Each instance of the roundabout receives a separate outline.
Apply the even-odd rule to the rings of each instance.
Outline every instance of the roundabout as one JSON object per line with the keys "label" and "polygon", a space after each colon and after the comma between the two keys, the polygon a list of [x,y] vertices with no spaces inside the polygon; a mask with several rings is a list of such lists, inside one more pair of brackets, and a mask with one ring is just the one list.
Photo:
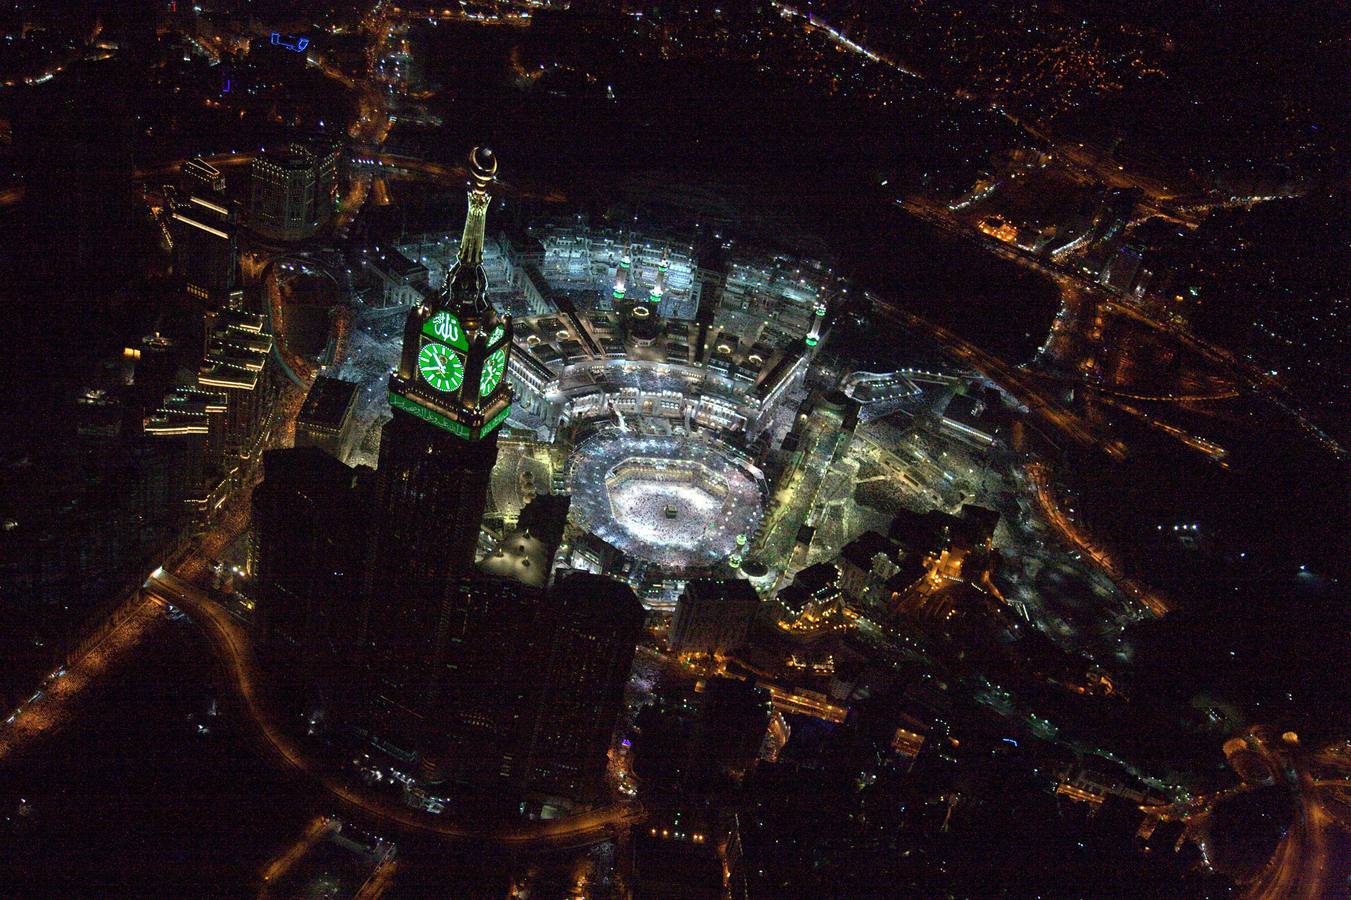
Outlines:
{"label": "roundabout", "polygon": [[709,568],[728,560],[759,526],[765,491],[763,474],[722,443],[684,435],[640,435],[609,428],[590,437],[577,448],[572,457],[573,516],[578,525],[624,552],[670,572]]}

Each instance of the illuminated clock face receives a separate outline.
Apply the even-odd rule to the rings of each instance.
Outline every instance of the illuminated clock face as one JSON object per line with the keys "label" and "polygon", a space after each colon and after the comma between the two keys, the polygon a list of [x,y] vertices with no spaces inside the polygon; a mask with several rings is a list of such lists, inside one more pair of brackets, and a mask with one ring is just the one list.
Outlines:
{"label": "illuminated clock face", "polygon": [[498,324],[492,331],[489,336],[488,341],[489,346],[496,344],[501,339],[505,333],[505,326]]}
{"label": "illuminated clock face", "polygon": [[480,396],[486,397],[499,385],[503,377],[506,361],[505,348],[499,348],[485,359],[480,382]]}
{"label": "illuminated clock face", "polygon": [[444,345],[433,343],[426,343],[418,353],[418,366],[423,379],[436,390],[443,392],[450,392],[459,388],[463,381],[464,367],[461,357]]}
{"label": "illuminated clock face", "polygon": [[449,312],[440,311],[423,325],[423,332],[443,342],[463,350],[468,350],[468,342],[462,326],[458,319]]}

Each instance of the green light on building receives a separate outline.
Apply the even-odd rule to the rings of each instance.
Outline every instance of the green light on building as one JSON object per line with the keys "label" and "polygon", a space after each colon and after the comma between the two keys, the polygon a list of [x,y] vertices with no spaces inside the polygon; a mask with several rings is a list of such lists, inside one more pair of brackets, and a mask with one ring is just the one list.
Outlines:
{"label": "green light on building", "polygon": [[811,337],[807,337],[805,340],[806,345],[809,347],[815,347],[818,343],[818,339]]}
{"label": "green light on building", "polygon": [[505,407],[478,429],[471,428],[449,417],[428,408],[399,394],[390,392],[389,399],[391,406],[400,409],[452,434],[470,440],[477,440],[486,436],[502,424],[509,417],[510,405]]}
{"label": "green light on building", "polygon": [[480,436],[485,436],[490,433],[498,427],[508,418],[510,411],[510,405],[508,405],[486,422],[480,431]]}
{"label": "green light on building", "polygon": [[468,340],[459,320],[449,312],[440,311],[427,321],[422,328],[423,333],[460,350],[468,350]]}

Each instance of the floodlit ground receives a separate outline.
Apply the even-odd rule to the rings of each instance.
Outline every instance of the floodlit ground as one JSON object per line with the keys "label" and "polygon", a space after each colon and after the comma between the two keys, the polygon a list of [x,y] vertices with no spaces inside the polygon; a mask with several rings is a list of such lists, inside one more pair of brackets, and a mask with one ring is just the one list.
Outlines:
{"label": "floodlit ground", "polygon": [[386,385],[392,367],[396,365],[401,348],[407,307],[398,307],[386,310],[363,310],[358,317],[347,356],[333,376],[360,385],[354,432],[357,436],[347,462],[352,465],[375,466],[378,459],[379,427],[390,414]]}
{"label": "floodlit ground", "polygon": [[709,567],[726,559],[736,551],[739,537],[753,535],[763,507],[763,476],[714,443],[680,435],[643,435],[607,429],[580,445],[572,458],[573,513],[577,523],[630,554],[670,569]]}
{"label": "floodlit ground", "polygon": [[550,493],[555,471],[561,470],[565,462],[564,452],[558,447],[531,441],[499,437],[497,461],[492,472],[490,497],[493,511],[505,519],[515,519],[527,503],[536,496]]}

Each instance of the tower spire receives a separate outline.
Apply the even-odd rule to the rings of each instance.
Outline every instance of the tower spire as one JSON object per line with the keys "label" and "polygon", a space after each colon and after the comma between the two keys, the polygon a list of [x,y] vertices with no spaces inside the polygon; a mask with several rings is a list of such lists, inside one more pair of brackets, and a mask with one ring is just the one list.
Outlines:
{"label": "tower spire", "polygon": [[470,153],[469,164],[468,208],[457,260],[447,273],[441,308],[453,308],[466,325],[483,317],[493,318],[492,309],[487,297],[486,277],[482,265],[486,217],[490,199],[488,187],[494,179],[497,169],[497,159],[489,148],[477,147]]}
{"label": "tower spire", "polygon": [[470,154],[469,166],[470,182],[467,196],[468,208],[458,254],[458,260],[448,274],[448,283],[453,283],[458,272],[480,266],[482,261],[487,211],[490,201],[488,188],[494,179],[497,168],[497,159],[490,149],[477,146]]}

